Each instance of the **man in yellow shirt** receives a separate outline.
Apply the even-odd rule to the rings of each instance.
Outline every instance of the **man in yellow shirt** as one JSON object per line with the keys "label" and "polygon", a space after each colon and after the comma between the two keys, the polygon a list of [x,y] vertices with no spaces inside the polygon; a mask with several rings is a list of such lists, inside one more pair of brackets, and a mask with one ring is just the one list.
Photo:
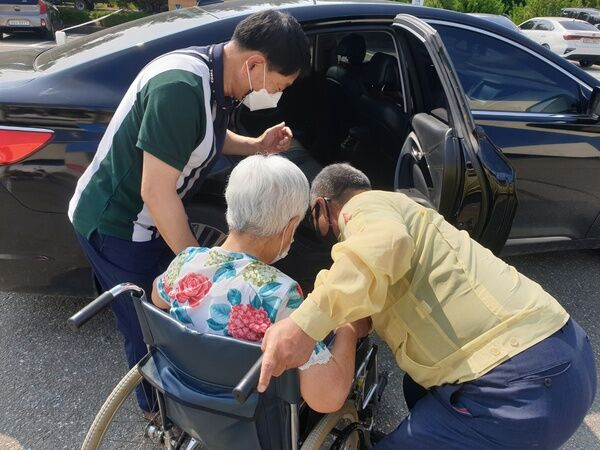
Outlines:
{"label": "man in yellow shirt", "polygon": [[559,448],[577,429],[592,403],[596,389],[596,369],[593,354],[586,334],[553,297],[536,283],[519,273],[469,237],[466,232],[457,230],[435,211],[422,206],[400,193],[372,191],[367,176],[345,163],[327,166],[315,179],[311,189],[312,220],[319,235],[339,238],[332,250],[333,266],[317,275],[314,290],[291,316],[270,328],[263,341],[264,358],[258,391],[263,391],[271,377],[306,361],[315,342],[340,325],[370,316],[375,330],[388,344],[400,368],[406,372],[405,395],[411,413],[397,429],[378,444],[376,450],[406,449]]}

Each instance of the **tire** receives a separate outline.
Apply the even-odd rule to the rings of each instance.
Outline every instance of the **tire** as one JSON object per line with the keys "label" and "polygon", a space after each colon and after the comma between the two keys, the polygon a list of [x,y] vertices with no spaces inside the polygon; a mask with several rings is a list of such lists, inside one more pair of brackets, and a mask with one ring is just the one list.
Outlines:
{"label": "tire", "polygon": [[585,60],[580,60],[579,63],[580,67],[584,68],[591,67],[593,65],[593,61]]}
{"label": "tire", "polygon": [[[113,390],[100,409],[90,427],[80,450],[92,450],[121,448],[126,449],[143,449],[162,450],[166,449],[165,443],[161,438],[160,424],[152,427],[148,419],[144,418],[142,411],[138,408],[135,392],[136,387],[142,382],[142,377],[136,364],[123,378]],[[190,438],[184,435],[180,440],[182,444],[180,448],[197,448],[191,445],[187,447],[183,445],[185,443],[190,444]]]}
{"label": "tire", "polygon": [[55,31],[52,29],[47,29],[46,31],[42,32],[42,37],[46,39],[51,41],[55,39]]}
{"label": "tire", "polygon": [[191,204],[186,209],[192,230],[201,247],[205,247],[209,248],[221,245],[227,236],[228,229],[225,218],[225,208],[217,205],[207,204]]}
{"label": "tire", "polygon": [[87,7],[87,2],[84,0],[75,0],[74,2],[74,6],[76,10],[81,11],[86,11],[88,6]]}
{"label": "tire", "polygon": [[[346,402],[342,408],[336,412],[325,415],[317,424],[310,433],[304,442],[300,450],[318,450],[325,444],[333,429],[342,422],[340,429],[344,428],[347,424],[343,424],[343,422],[353,423],[358,421],[358,414],[354,405],[350,402]],[[348,450],[359,450],[360,441],[357,435],[353,434],[344,444],[343,449]]]}

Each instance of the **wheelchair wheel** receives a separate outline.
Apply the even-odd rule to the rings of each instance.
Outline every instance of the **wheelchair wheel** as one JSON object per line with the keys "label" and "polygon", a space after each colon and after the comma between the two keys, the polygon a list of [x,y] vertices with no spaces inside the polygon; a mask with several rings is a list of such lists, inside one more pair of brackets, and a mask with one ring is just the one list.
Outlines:
{"label": "wheelchair wheel", "polygon": [[[358,414],[353,403],[347,402],[340,410],[326,415],[321,419],[310,433],[302,445],[301,450],[316,450],[324,448],[329,448],[335,439],[334,433],[340,431],[353,422],[358,422]],[[358,450],[360,445],[360,441],[358,433],[352,433],[340,448],[344,450]]]}
{"label": "wheelchair wheel", "polygon": [[135,392],[136,388],[142,381],[142,376],[135,365],[124,377],[113,390],[100,409],[91,425],[80,450],[136,449],[151,450],[180,449],[199,450],[201,445],[184,434],[176,438],[172,436],[171,432],[165,433],[162,429],[158,412],[154,418],[145,415],[138,406]]}

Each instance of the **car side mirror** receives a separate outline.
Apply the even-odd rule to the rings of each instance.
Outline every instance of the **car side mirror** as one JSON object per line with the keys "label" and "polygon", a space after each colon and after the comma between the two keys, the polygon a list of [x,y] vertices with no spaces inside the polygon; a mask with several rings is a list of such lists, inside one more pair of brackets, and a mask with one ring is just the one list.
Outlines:
{"label": "car side mirror", "polygon": [[587,115],[596,119],[600,119],[600,87],[594,87],[591,98],[590,99],[588,108]]}

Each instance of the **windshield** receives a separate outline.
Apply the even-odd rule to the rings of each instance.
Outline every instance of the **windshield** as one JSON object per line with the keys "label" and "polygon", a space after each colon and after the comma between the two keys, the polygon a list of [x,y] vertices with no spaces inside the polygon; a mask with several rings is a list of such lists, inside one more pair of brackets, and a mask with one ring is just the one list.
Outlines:
{"label": "windshield", "polygon": [[559,22],[564,28],[568,30],[591,31],[599,31],[596,27],[586,22],[568,21],[559,21]]}

